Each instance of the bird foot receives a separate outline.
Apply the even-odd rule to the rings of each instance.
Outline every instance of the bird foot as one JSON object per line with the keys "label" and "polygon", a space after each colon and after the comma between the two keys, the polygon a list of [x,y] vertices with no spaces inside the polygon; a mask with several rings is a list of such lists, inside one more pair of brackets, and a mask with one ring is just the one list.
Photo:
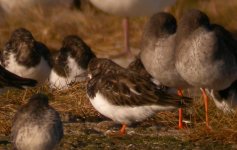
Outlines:
{"label": "bird foot", "polygon": [[212,131],[212,127],[208,125],[206,125],[207,132],[208,131]]}
{"label": "bird foot", "polygon": [[125,133],[123,133],[115,131],[107,130],[109,131],[106,131],[105,135],[111,137],[123,137],[127,134]]}

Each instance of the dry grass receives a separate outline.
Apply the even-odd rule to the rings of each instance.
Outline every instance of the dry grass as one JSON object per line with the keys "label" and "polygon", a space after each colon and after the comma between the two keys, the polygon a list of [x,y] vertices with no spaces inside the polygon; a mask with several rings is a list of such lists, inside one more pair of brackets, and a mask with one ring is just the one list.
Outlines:
{"label": "dry grass", "polygon": [[[15,29],[19,27],[24,27],[28,29],[32,32],[36,39],[45,43],[49,47],[53,50],[59,49],[61,45],[61,42],[66,35],[76,34],[83,38],[93,49],[97,54],[110,54],[120,50],[122,50],[122,38],[123,36],[121,24],[121,17],[110,16],[95,9],[90,6],[84,6],[84,9],[82,11],[67,9],[62,9],[62,6],[59,6],[52,9],[43,9],[40,7],[36,7],[33,9],[23,11],[16,14],[11,14],[3,18],[3,20],[0,26],[1,37],[0,38],[0,46],[2,47],[9,37],[11,32]],[[136,38],[132,38],[131,42],[132,46],[138,45],[139,40],[143,24],[137,23],[143,21],[144,19],[137,18],[131,21],[131,36]]]}
{"label": "dry grass", "polygon": [[[0,46],[2,47],[9,37],[11,32],[18,27],[24,27],[30,30],[37,40],[41,41],[48,45],[52,51],[59,49],[63,37],[70,34],[76,34],[82,37],[92,48],[98,55],[110,55],[122,50],[122,40],[123,36],[120,17],[111,16],[96,9],[86,3],[81,11],[76,10],[64,9],[61,7],[43,9],[42,7],[39,7],[14,14],[3,16],[0,25]],[[84,84],[78,84],[72,86],[69,90],[55,91],[51,91],[47,86],[28,90],[24,97],[24,91],[14,90],[9,91],[2,95],[0,95],[0,134],[9,134],[12,118],[17,109],[34,93],[40,91],[49,95],[51,104],[62,114],[72,114],[72,116],[77,116],[85,118],[89,116],[97,116],[101,117],[92,107],[86,97]],[[237,115],[233,114],[225,115],[219,109],[218,111],[211,100],[209,110],[210,123],[212,127],[212,131],[208,131],[205,129],[204,118],[204,110],[202,101],[198,100],[201,98],[197,98],[192,108],[186,112],[193,124],[190,128],[190,134],[185,138],[188,140],[194,141],[210,139],[219,140],[225,143],[233,142],[237,142]],[[222,24],[230,30],[232,31],[236,31],[237,25],[237,1],[231,0],[227,2],[220,0],[201,0],[195,1],[183,0],[179,0],[177,4],[169,10],[179,19],[184,10],[191,8],[198,8],[206,12],[210,17],[213,22]],[[143,26],[148,17],[140,17],[131,19],[131,46],[138,49]],[[167,125],[173,126],[177,125],[177,113],[161,113],[156,118],[167,123]]]}
{"label": "dry grass", "polygon": [[58,111],[59,111],[64,120],[67,121],[77,118],[83,118],[85,119],[91,117],[101,117],[93,108],[90,104],[90,103],[86,96],[85,91],[85,84],[83,83],[78,83],[80,84],[75,84],[70,87],[70,89],[64,90],[52,90],[48,88],[48,86],[37,87],[32,89],[28,89],[23,91],[21,90],[8,90],[3,94],[0,97],[1,101],[0,108],[0,134],[9,134],[10,132],[11,123],[14,115],[19,107],[25,104],[32,95],[39,92],[46,94],[49,98],[50,100],[50,104]]}
{"label": "dry grass", "polygon": [[[85,120],[97,118],[99,119],[103,118],[92,106],[86,96],[84,83],[73,84],[70,89],[64,90],[51,90],[46,86],[30,89],[26,91],[18,90],[10,90],[1,95],[0,96],[1,101],[0,106],[0,134],[9,135],[12,121],[14,115],[17,110],[21,106],[26,103],[29,97],[34,94],[38,92],[42,92],[48,95],[50,100],[50,104],[58,111],[59,111],[64,121],[74,121],[78,118]],[[216,108],[214,103],[210,100],[209,107],[209,114],[210,124],[213,130],[207,130],[205,126],[205,119],[204,108],[202,98],[195,98],[192,106],[185,111],[185,120],[191,121],[191,124],[187,124],[188,132],[184,136],[184,140],[195,142],[200,141],[204,141],[208,139],[214,141],[220,141],[224,143],[222,144],[236,143],[237,137],[237,124],[236,122],[237,118],[237,114],[225,114],[221,111]],[[177,110],[173,112],[162,112],[151,118],[146,121],[145,124],[154,124],[158,123],[171,128],[176,128],[178,121],[178,115]]]}

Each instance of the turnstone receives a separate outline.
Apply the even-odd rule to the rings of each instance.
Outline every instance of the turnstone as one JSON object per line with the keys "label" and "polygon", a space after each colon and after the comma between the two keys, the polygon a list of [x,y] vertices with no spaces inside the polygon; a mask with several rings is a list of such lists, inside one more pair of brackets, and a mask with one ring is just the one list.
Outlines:
{"label": "turnstone", "polygon": [[[178,71],[183,78],[191,85],[195,87],[201,87],[202,92],[204,97],[206,113],[206,118],[208,119],[207,114],[207,96],[204,88],[212,89],[217,90],[222,90],[228,88],[237,78],[237,59],[235,42],[229,32],[219,25],[210,24],[208,16],[204,13],[198,10],[190,10],[185,13],[181,19],[178,24],[177,33],[177,43],[175,51],[175,65]],[[206,121],[208,126],[208,120]]]}
{"label": "turnstone", "polygon": [[235,81],[235,82],[231,84],[231,86],[223,90],[217,91],[216,91],[212,89],[206,89],[207,92],[214,101],[215,105],[216,103],[217,108],[221,109],[224,113],[231,113],[235,112],[237,104],[237,81]]}
{"label": "turnstone", "polygon": [[9,40],[5,45],[1,53],[1,57],[0,59],[1,63],[5,68],[11,72],[16,74],[22,77],[29,78],[37,80],[38,84],[43,84],[48,78],[51,69],[50,62],[50,58],[51,56],[49,51],[47,47],[43,44],[35,40],[32,34],[27,30],[23,28],[19,28],[14,31],[11,36]]}
{"label": "turnstone", "polygon": [[[127,69],[135,72],[148,79],[153,80],[152,76],[147,72],[142,62],[141,63],[140,55],[138,56],[133,60],[135,61],[133,61],[128,65]],[[160,83],[157,83],[158,86]]]}
{"label": "turnstone", "polygon": [[20,77],[10,72],[4,68],[0,65],[0,88],[1,90],[5,88],[6,87],[14,87],[16,88],[23,89],[23,86],[28,86],[32,87],[36,85],[37,83],[37,81],[30,79]]}
{"label": "turnstone", "polygon": [[125,127],[133,122],[137,122],[141,121],[154,114],[158,111],[174,109],[178,107],[183,107],[191,102],[190,98],[173,95],[167,93],[157,88],[157,86],[151,81],[132,71],[123,68],[111,61],[107,59],[98,59],[96,58],[91,60],[88,66],[88,71],[90,79],[87,84],[87,95],[95,109],[105,116],[111,119],[116,122],[123,124],[123,125],[120,131],[121,134],[125,134]]}
{"label": "turnstone", "polygon": [[70,36],[65,37],[63,41],[62,47],[58,53],[53,61],[53,68],[49,77],[50,85],[53,88],[63,89],[67,88],[70,83],[80,81],[84,79],[83,77],[78,77],[78,76],[86,71],[88,64],[91,59],[95,57],[95,55],[91,50],[89,46],[79,37],[74,35],[70,35]]}
{"label": "turnstone", "polygon": [[119,0],[115,1],[111,0],[90,0],[93,5],[106,12],[117,15],[126,17],[123,19],[124,37],[124,43],[125,51],[120,55],[126,54],[130,54],[129,41],[129,36],[128,32],[129,26],[128,17],[131,16],[144,16],[151,15],[174,3],[175,3],[175,0]]}
{"label": "turnstone", "polygon": [[[179,89],[178,93],[182,96],[181,88],[186,88],[191,86],[181,77],[176,69],[175,64],[175,46],[176,30],[177,26],[176,24],[176,20],[171,14],[162,12],[161,13],[157,13],[152,16],[146,24],[144,30],[141,42],[141,59],[147,71],[157,80],[163,85],[170,87]],[[180,108],[179,112],[180,116],[179,123],[179,128],[182,128],[182,111]]]}
{"label": "turnstone", "polygon": [[34,95],[30,98],[28,103],[20,108],[17,112],[14,119],[13,124],[11,131],[11,136],[14,148],[20,150],[52,150],[59,143],[63,136],[63,126],[58,112],[48,104],[48,98],[46,95],[42,94],[37,94],[35,95]]}
{"label": "turnstone", "polygon": [[133,71],[136,73],[140,74],[140,75],[148,80],[151,80],[153,83],[157,85],[157,88],[162,90],[170,94],[175,94],[177,90],[174,88],[170,88],[161,84],[158,80],[154,78],[148,73],[143,64],[140,58],[140,56],[139,56],[135,58],[135,60],[130,63],[127,68],[128,70]]}

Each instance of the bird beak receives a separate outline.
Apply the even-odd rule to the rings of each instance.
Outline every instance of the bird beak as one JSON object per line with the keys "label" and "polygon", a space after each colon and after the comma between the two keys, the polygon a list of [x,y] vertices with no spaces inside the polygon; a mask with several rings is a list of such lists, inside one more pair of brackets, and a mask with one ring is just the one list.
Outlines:
{"label": "bird beak", "polygon": [[76,76],[76,78],[80,78],[85,79],[81,81],[85,81],[86,79],[86,81],[92,78],[92,75],[87,71],[81,74]]}

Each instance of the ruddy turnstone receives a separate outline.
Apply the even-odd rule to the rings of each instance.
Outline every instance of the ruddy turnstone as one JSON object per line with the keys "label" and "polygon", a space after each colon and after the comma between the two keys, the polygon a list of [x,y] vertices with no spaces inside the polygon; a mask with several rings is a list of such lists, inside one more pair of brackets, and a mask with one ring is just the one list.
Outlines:
{"label": "ruddy turnstone", "polygon": [[210,24],[208,16],[204,13],[198,10],[193,9],[186,12],[180,20],[178,24],[177,33],[177,43],[175,51],[175,65],[180,75],[191,85],[195,87],[201,87],[202,92],[204,97],[207,122],[208,127],[207,106],[207,96],[204,88],[213,89],[219,91],[228,88],[237,78],[237,60],[236,49],[231,43],[236,43],[232,37],[231,37],[229,32],[219,25]]}
{"label": "ruddy turnstone", "polygon": [[128,17],[133,16],[144,16],[151,15],[161,10],[166,7],[175,3],[175,0],[119,0],[115,1],[111,0],[90,0],[93,5],[106,12],[117,15],[126,17],[123,19],[124,37],[124,43],[125,51],[121,54],[119,55],[130,54],[131,54],[129,44],[129,36],[128,31],[129,27]]}
{"label": "ruddy turnstone", "polygon": [[223,90],[217,91],[216,91],[212,89],[206,89],[207,92],[214,101],[215,105],[216,103],[217,108],[221,109],[224,113],[234,113],[236,109],[237,105],[237,81],[235,81],[235,82],[231,84],[231,86]]}
{"label": "ruddy turnstone", "polygon": [[12,34],[9,40],[5,45],[1,53],[0,59],[1,63],[7,70],[20,76],[26,78],[30,78],[36,80],[37,80],[38,84],[43,84],[48,78],[51,69],[50,62],[50,58],[51,56],[49,51],[47,47],[43,44],[35,40],[32,34],[27,30],[23,28],[17,28]]}
{"label": "ruddy turnstone", "polygon": [[14,87],[16,88],[23,89],[23,86],[28,86],[32,87],[36,85],[37,83],[37,81],[30,79],[20,77],[10,72],[4,68],[0,65],[0,88],[1,90],[5,88],[6,87]]}
{"label": "ruddy turnstone", "polygon": [[82,77],[78,77],[78,76],[86,71],[89,62],[92,58],[96,57],[94,53],[93,53],[88,45],[79,37],[74,35],[71,35],[64,38],[62,46],[60,50],[53,61],[53,67],[49,79],[51,88],[64,89],[68,87],[70,83],[80,81],[85,79]]}
{"label": "ruddy turnstone", "polygon": [[158,80],[154,78],[148,73],[143,64],[140,58],[140,56],[139,56],[135,58],[135,60],[130,63],[127,68],[128,70],[133,71],[136,73],[140,74],[140,75],[148,80],[150,80],[155,84],[157,85],[157,88],[162,90],[170,94],[174,94],[178,92],[177,91],[175,88],[170,88],[161,84]]}
{"label": "ruddy turnstone", "polygon": [[[175,50],[176,30],[177,26],[176,23],[176,19],[171,14],[162,12],[161,13],[157,13],[152,16],[146,24],[144,30],[141,42],[141,59],[147,71],[157,80],[163,85],[168,87],[177,88],[179,95],[182,95],[181,88],[186,88],[191,86],[181,77],[176,69],[175,64]],[[179,123],[179,128],[182,128],[182,111],[180,108],[179,112],[180,116]]]}
{"label": "ruddy turnstone", "polygon": [[[147,72],[142,62],[141,63],[140,55],[138,56],[133,60],[135,61],[133,61],[128,65],[127,69],[128,69],[135,72],[148,79],[153,80],[152,76]],[[157,83],[158,86],[160,83]]]}
{"label": "ruddy turnstone", "polygon": [[125,134],[125,127],[133,122],[137,122],[141,121],[154,114],[158,111],[176,109],[174,108],[187,106],[191,102],[190,98],[173,95],[167,93],[157,88],[157,86],[152,81],[148,80],[141,75],[123,68],[118,65],[110,60],[106,59],[99,59],[95,58],[90,61],[88,67],[89,77],[90,79],[87,84],[87,95],[95,109],[105,116],[111,119],[116,122],[123,124],[123,125],[120,131],[121,134]]}
{"label": "ruddy turnstone", "polygon": [[14,118],[13,125],[11,131],[11,136],[14,148],[18,150],[52,150],[59,143],[63,136],[63,126],[58,112],[48,104],[48,98],[46,95],[42,94],[37,94],[35,95],[34,95],[30,98],[28,103],[21,107],[17,112]]}

